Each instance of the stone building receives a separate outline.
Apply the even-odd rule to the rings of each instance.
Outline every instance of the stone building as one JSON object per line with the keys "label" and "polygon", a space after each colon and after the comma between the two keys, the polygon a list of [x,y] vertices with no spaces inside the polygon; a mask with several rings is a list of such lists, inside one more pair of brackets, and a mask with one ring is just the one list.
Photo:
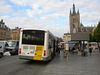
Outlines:
{"label": "stone building", "polygon": [[95,24],[93,28],[93,26],[89,27],[90,26],[85,27],[81,22],[80,24],[80,14],[79,10],[77,11],[75,11],[75,4],[73,4],[73,8],[74,9],[70,10],[69,19],[70,29],[70,33],[65,33],[64,35],[68,36],[69,34],[71,37],[71,41],[68,42],[71,43],[71,42],[74,43],[76,48],[80,45],[82,50],[86,48],[86,44],[87,46],[88,51],[89,49],[89,34],[94,32],[94,31],[96,28]]}
{"label": "stone building", "polygon": [[11,29],[10,32],[10,40],[19,40],[20,36],[20,29],[22,28],[16,27],[14,28],[16,29]]}
{"label": "stone building", "polygon": [[0,40],[9,40],[10,38],[10,28],[5,25],[5,22],[3,22],[3,18],[0,22]]}
{"label": "stone building", "polygon": [[69,20],[70,26],[70,33],[93,33],[96,28],[95,24],[93,28],[93,26],[89,27],[83,27],[85,26],[81,23],[80,22],[80,16],[79,9],[76,13],[75,9],[75,5],[73,3],[73,11],[70,10]]}

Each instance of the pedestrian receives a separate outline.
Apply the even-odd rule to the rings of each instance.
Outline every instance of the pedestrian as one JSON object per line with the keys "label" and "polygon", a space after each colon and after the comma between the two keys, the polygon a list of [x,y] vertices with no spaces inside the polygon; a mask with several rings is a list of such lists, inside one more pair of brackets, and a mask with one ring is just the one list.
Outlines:
{"label": "pedestrian", "polygon": [[93,46],[93,52],[95,52],[95,43]]}
{"label": "pedestrian", "polygon": [[83,50],[83,56],[87,56],[88,52],[87,51],[87,47],[85,45],[85,48]]}
{"label": "pedestrian", "polygon": [[100,44],[98,43],[97,43],[99,51],[100,53]]}
{"label": "pedestrian", "polygon": [[58,46],[56,51],[57,53],[57,58],[60,54],[60,49],[61,49],[59,45]]}
{"label": "pedestrian", "polygon": [[65,59],[66,55],[66,52],[64,48],[63,52],[63,56]]}
{"label": "pedestrian", "polygon": [[89,48],[89,52],[91,56],[92,50],[91,44],[90,43]]}
{"label": "pedestrian", "polygon": [[74,54],[76,49],[75,46],[73,46],[72,51],[73,55]]}
{"label": "pedestrian", "polygon": [[79,44],[78,49],[78,55],[81,55],[81,48]]}

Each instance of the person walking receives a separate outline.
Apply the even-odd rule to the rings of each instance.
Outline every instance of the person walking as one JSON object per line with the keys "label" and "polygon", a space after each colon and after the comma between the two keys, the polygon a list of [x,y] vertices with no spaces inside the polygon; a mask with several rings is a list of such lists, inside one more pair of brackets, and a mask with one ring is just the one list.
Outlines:
{"label": "person walking", "polygon": [[89,52],[91,56],[92,50],[91,44],[90,43],[89,48]]}

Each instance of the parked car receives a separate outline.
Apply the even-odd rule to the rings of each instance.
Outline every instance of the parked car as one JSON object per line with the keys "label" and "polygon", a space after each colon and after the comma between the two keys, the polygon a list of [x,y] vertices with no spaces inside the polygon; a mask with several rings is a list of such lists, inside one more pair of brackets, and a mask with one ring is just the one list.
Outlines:
{"label": "parked car", "polygon": [[4,53],[4,49],[7,43],[7,41],[0,41],[0,59],[2,57]]}
{"label": "parked car", "polygon": [[19,46],[19,40],[8,40],[5,47],[5,51],[9,51],[11,55],[14,54],[18,54]]}

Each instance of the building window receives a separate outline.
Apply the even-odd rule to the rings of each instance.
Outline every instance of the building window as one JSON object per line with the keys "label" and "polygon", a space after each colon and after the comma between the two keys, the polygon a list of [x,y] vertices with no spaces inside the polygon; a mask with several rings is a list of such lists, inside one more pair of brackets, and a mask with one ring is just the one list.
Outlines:
{"label": "building window", "polygon": [[84,30],[84,28],[81,28],[82,33]]}
{"label": "building window", "polygon": [[73,22],[76,22],[76,18],[73,18]]}
{"label": "building window", "polygon": [[89,28],[86,28],[87,31],[89,31]]}
{"label": "building window", "polygon": [[75,25],[73,23],[73,28],[75,28]]}

